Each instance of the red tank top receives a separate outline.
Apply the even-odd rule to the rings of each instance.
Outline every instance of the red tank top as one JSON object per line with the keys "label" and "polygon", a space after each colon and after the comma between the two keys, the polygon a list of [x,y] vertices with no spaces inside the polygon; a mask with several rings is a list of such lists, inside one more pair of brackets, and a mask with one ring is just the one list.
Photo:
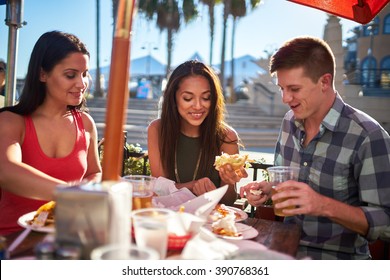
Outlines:
{"label": "red tank top", "polygon": [[[82,120],[81,113],[72,109],[72,114],[76,128],[76,141],[73,150],[68,156],[61,158],[51,158],[45,155],[40,146],[38,140],[33,122],[30,116],[25,116],[25,137],[21,147],[22,153],[22,162],[27,164],[51,176],[64,181],[81,181],[87,169],[87,145],[85,136],[85,132]],[[21,230],[17,223],[18,218],[22,215],[36,210],[47,201],[37,200],[27,198],[16,195],[6,191],[2,190],[0,205],[0,234],[4,235],[13,232]]]}

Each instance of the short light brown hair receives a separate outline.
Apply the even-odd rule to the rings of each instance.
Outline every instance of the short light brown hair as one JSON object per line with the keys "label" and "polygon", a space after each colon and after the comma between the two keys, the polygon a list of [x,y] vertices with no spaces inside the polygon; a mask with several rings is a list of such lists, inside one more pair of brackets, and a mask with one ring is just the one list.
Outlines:
{"label": "short light brown hair", "polygon": [[316,83],[321,76],[328,73],[332,75],[332,80],[334,79],[335,71],[335,59],[332,51],[327,43],[322,39],[306,36],[304,37],[297,37],[285,42],[276,52],[271,58],[269,68],[271,75],[282,69],[291,69],[299,67],[303,67],[304,71],[304,74]]}

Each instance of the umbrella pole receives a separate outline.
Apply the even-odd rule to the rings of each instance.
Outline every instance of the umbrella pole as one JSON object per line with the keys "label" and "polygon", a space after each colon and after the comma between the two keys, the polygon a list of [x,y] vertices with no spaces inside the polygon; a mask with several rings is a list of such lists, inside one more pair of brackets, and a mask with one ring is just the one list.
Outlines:
{"label": "umbrella pole", "polygon": [[7,66],[6,83],[5,102],[5,106],[10,106],[14,105],[15,101],[16,85],[16,74],[17,62],[16,55],[18,47],[18,29],[27,23],[23,22],[22,21],[23,0],[11,0],[7,2],[6,13],[6,23],[9,27],[8,45]]}
{"label": "umbrella pole", "polygon": [[131,39],[130,37],[132,21],[134,10],[135,0],[120,0],[118,6],[116,28],[113,40],[113,44],[110,69],[109,84],[107,101],[106,116],[105,137],[103,160],[102,164],[103,176],[103,181],[114,180],[119,180],[121,172],[123,156],[123,147],[124,143],[123,130],[124,122],[127,112],[127,107],[129,96],[128,84],[129,78],[130,54]]}

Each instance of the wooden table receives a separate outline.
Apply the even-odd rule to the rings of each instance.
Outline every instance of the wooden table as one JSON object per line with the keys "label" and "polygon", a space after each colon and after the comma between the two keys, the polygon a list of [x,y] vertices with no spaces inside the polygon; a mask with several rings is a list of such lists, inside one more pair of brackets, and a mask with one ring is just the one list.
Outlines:
{"label": "wooden table", "polygon": [[[273,250],[295,257],[298,248],[300,236],[300,231],[298,225],[288,224],[283,224],[282,222],[253,218],[248,218],[244,223],[257,229],[260,234],[252,240],[260,243]],[[47,233],[31,232],[28,236],[12,253],[10,257],[13,259],[22,258],[34,255],[33,248],[34,250],[35,245],[42,241],[47,235]],[[21,232],[17,232],[6,236],[7,240],[8,247],[12,242]],[[169,255],[180,253],[181,252],[169,252]]]}
{"label": "wooden table", "polygon": [[300,228],[295,224],[284,224],[283,222],[266,220],[264,219],[248,218],[244,223],[253,227],[259,232],[258,236],[252,240],[264,245],[268,248],[295,257],[298,249],[300,237]]}

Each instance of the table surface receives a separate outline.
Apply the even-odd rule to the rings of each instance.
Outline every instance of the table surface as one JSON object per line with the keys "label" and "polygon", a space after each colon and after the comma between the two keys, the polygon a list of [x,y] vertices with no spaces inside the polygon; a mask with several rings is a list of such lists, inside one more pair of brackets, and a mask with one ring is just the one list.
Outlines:
{"label": "table surface", "polygon": [[[257,237],[253,238],[252,240],[264,245],[268,248],[295,257],[298,248],[300,236],[300,231],[298,226],[293,224],[285,224],[281,222],[254,218],[248,218],[244,223],[257,229],[259,233]],[[14,259],[30,257],[34,255],[33,248],[34,250],[35,245],[42,241],[47,235],[47,233],[33,232],[32,230],[27,237],[11,254],[10,258]],[[6,235],[7,241],[8,247],[12,242],[22,231]],[[175,252],[169,252],[169,255],[175,254]]]}

